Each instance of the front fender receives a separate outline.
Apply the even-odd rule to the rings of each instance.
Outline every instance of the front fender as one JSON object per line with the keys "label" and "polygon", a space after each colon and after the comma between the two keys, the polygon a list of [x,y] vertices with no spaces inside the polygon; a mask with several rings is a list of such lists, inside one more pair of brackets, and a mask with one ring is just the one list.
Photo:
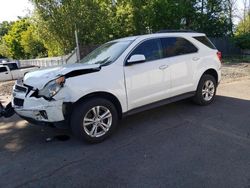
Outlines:
{"label": "front fender", "polygon": [[[115,67],[111,68],[111,64],[110,66],[104,67],[101,71],[89,74],[76,76],[77,77],[71,77],[67,79],[64,86],[59,93],[53,98],[57,99],[55,100],[64,98],[64,102],[69,102],[74,103],[83,97],[90,94],[98,92],[103,92],[108,93],[114,96],[118,99],[120,103],[122,108],[122,112],[126,112],[127,110],[126,90],[125,87],[123,73],[122,69]],[[112,76],[109,74],[112,73]]]}

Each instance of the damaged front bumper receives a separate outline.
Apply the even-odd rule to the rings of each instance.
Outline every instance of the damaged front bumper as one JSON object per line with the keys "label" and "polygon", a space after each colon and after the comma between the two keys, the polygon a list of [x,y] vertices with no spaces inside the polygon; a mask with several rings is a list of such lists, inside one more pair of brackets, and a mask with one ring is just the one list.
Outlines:
{"label": "damaged front bumper", "polygon": [[33,119],[37,121],[50,122],[57,122],[62,121],[64,120],[64,116],[62,110],[62,105],[63,101],[51,101],[49,102],[43,99],[37,99],[39,100],[31,99],[27,99],[27,97],[24,101],[23,106],[24,107],[16,106],[14,102],[12,102],[13,107],[16,113],[21,116]]}
{"label": "damaged front bumper", "polygon": [[43,98],[38,98],[31,95],[35,92],[31,87],[27,86],[26,86],[19,82],[17,82],[13,89],[12,106],[17,114],[22,117],[28,119],[30,119],[41,122],[46,122],[51,123],[64,121],[65,119],[63,111],[63,99],[59,100],[52,100],[50,101]]}

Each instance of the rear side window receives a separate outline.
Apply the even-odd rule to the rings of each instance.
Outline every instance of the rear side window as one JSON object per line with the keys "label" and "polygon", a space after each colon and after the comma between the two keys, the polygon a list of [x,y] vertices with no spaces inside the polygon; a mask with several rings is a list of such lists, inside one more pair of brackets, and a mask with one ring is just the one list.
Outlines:
{"label": "rear side window", "polygon": [[206,46],[212,49],[216,49],[216,48],[212,42],[205,36],[201,36],[197,37],[192,37],[197,40]]}
{"label": "rear side window", "polygon": [[7,71],[6,67],[0,67],[0,73],[5,72]]}
{"label": "rear side window", "polygon": [[180,37],[170,37],[168,38],[162,38],[161,41],[162,41],[162,45],[164,57],[171,57],[175,56],[188,54],[195,53],[199,50],[192,44],[192,43],[185,39]]}
{"label": "rear side window", "polygon": [[152,39],[145,41],[138,46],[130,55],[129,58],[133,55],[144,55],[146,59],[146,61],[151,61],[156,60],[162,58],[161,43],[160,39]]}

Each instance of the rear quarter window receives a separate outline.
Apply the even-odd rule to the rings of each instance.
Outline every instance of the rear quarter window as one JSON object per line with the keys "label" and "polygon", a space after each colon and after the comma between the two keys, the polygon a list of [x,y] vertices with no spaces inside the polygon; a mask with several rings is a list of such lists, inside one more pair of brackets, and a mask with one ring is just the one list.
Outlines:
{"label": "rear quarter window", "polygon": [[206,46],[212,49],[216,49],[216,48],[212,42],[205,36],[201,36],[197,37],[192,37],[197,40]]}
{"label": "rear quarter window", "polygon": [[164,57],[172,57],[176,56],[189,54],[194,53],[196,53],[198,50],[191,42],[183,38],[179,37],[169,37],[167,38],[161,38],[163,51]]}

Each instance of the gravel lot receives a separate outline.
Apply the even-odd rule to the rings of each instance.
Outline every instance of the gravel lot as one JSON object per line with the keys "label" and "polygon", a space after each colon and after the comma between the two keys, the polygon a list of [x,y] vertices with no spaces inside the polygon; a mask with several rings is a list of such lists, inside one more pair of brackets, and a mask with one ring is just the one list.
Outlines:
{"label": "gravel lot", "polygon": [[244,78],[250,77],[250,64],[244,63],[239,63],[241,64],[237,64],[223,65],[222,70],[222,83],[226,83],[238,80],[246,79]]}
{"label": "gravel lot", "polygon": [[[250,187],[250,65],[246,64],[223,65],[223,80],[218,89],[218,96],[213,104],[205,107],[193,105],[189,100],[182,101],[144,112],[128,117],[121,122],[119,128],[111,138],[100,144],[90,145],[74,139],[69,131],[31,125],[17,116],[7,119],[0,119],[0,187],[102,187],[163,187],[198,188],[217,187],[221,188]],[[10,93],[13,82],[1,83],[0,90],[2,99]],[[56,140],[46,143],[46,138],[62,134],[69,135],[70,139],[64,142]]]}

